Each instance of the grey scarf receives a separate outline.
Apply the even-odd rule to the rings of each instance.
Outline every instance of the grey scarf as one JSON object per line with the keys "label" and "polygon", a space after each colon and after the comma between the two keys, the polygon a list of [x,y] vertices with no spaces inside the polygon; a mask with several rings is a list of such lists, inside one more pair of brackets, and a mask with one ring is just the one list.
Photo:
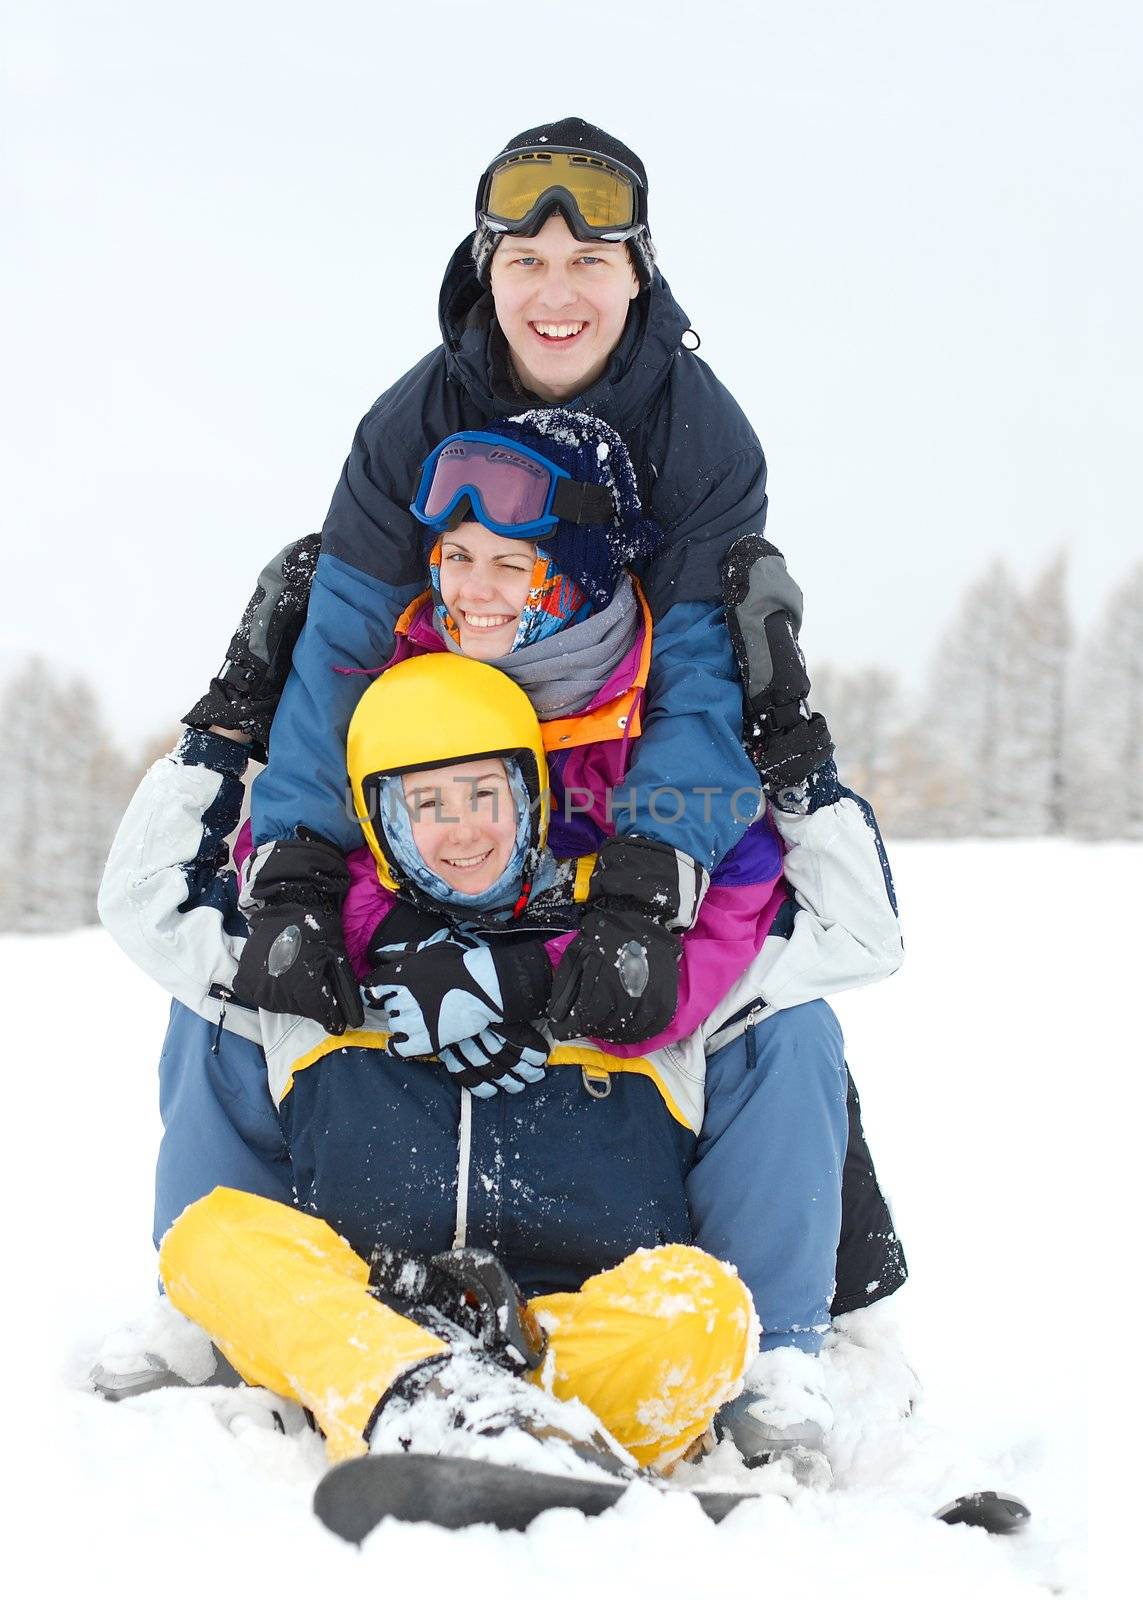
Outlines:
{"label": "grey scarf", "polygon": [[[624,575],[609,606],[570,627],[487,663],[511,677],[527,694],[541,722],[583,711],[598,693],[634,643],[640,619],[640,610],[630,578]],[[463,653],[434,614],[434,626],[449,651]]]}

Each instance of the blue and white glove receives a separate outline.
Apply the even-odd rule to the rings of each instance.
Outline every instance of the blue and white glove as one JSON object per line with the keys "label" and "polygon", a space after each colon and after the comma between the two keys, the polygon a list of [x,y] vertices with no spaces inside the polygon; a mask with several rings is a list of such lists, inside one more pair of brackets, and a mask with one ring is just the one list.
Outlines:
{"label": "blue and white glove", "polygon": [[371,1004],[387,1013],[391,1034],[389,1049],[401,1057],[438,1056],[443,1048],[478,1036],[486,1027],[504,1022],[525,1022],[545,1014],[552,983],[551,967],[541,941],[513,942],[493,946],[474,936],[455,929],[442,930],[421,944],[383,947],[365,988]]}
{"label": "blue and white glove", "polygon": [[549,1046],[542,1034],[528,1023],[487,1027],[479,1035],[442,1048],[439,1059],[466,1089],[479,1098],[491,1097],[499,1089],[513,1095],[544,1078]]}

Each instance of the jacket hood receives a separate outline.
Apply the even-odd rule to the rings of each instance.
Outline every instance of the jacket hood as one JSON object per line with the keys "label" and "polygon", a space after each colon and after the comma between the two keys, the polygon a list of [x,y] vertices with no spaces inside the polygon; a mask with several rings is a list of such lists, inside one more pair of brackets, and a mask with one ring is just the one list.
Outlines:
{"label": "jacket hood", "polygon": [[[438,313],[448,377],[467,392],[474,404],[490,416],[508,416],[543,402],[513,386],[505,342],[496,323],[491,293],[480,284],[471,257],[472,234],[456,248],[445,274],[438,303]],[[691,323],[657,268],[651,284],[634,299],[623,334],[604,375],[589,389],[562,404],[568,409],[591,411],[624,435],[640,422],[663,387],[667,371]]]}

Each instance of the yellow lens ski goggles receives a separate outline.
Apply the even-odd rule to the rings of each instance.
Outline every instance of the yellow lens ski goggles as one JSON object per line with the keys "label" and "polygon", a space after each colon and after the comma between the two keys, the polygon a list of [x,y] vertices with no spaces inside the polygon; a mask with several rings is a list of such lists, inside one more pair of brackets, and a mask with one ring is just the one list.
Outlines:
{"label": "yellow lens ski goggles", "polygon": [[625,165],[584,150],[541,145],[511,152],[497,159],[483,175],[477,199],[477,220],[495,232],[533,236],[553,208],[562,210],[574,235],[581,240],[626,241],[645,224],[646,193],[637,175]]}

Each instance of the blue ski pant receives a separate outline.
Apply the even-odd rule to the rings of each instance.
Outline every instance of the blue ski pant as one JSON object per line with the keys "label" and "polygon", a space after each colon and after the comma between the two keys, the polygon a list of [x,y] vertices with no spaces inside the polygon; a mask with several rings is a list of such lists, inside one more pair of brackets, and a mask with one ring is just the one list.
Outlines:
{"label": "blue ski pant", "polygon": [[819,1000],[773,1014],[707,1059],[705,1116],[686,1186],[696,1243],[715,1257],[732,1262],[752,1293],[763,1330],[762,1349],[793,1345],[812,1353],[818,1351],[830,1322],[842,1212],[842,1177],[848,1140],[847,1079],[842,1032],[836,1017],[826,1002]]}
{"label": "blue ski pant", "polygon": [[184,1208],[221,1185],[290,1204],[293,1200],[292,1164],[269,1088],[265,1055],[257,1044],[207,1021],[176,1000],[172,1005],[159,1063],[159,1097],[163,1132],[156,1165],[154,1224],[155,1247]]}
{"label": "blue ski pant", "polygon": [[[840,1026],[826,1002],[816,1001],[767,1017],[710,1057],[707,1064],[705,1118],[685,1184],[695,1243],[717,1258],[733,1262],[753,1296],[764,1331],[763,1348],[792,1344],[812,1352],[819,1347],[829,1320],[841,1219],[841,1181],[847,1143],[846,1072]],[[291,1204],[293,1187],[289,1152],[267,1084],[265,1058],[259,1046],[206,1021],[175,1001],[159,1065],[160,1105],[164,1129],[156,1172],[155,1245],[185,1207],[220,1185]]]}

